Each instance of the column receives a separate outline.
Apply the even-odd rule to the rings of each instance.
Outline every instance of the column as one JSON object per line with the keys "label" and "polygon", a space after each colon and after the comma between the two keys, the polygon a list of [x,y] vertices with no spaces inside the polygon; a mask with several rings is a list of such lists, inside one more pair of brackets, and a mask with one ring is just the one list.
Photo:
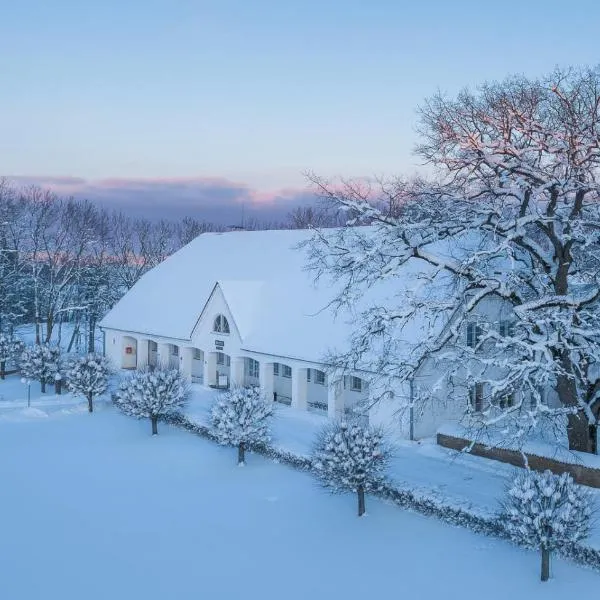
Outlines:
{"label": "column", "polygon": [[169,344],[163,343],[157,343],[157,366],[160,368],[169,368]]}
{"label": "column", "polygon": [[307,369],[295,367],[292,370],[292,407],[301,410],[307,410]]}
{"label": "column", "polygon": [[189,382],[192,378],[192,368],[193,352],[193,348],[189,347],[180,347],[180,369],[182,373]]}
{"label": "column", "polygon": [[231,357],[230,382],[231,387],[238,386],[244,386],[244,357]]}
{"label": "column", "polygon": [[273,401],[274,384],[273,363],[269,363],[261,360],[259,368],[259,379],[261,391],[267,401]]}
{"label": "column", "polygon": [[205,386],[213,386],[217,384],[216,374],[217,368],[217,358],[215,352],[205,353],[204,367],[204,371],[203,378]]}
{"label": "column", "polygon": [[137,368],[142,369],[148,366],[148,339],[144,338],[137,338]]}
{"label": "column", "polygon": [[341,382],[335,382],[333,383],[329,383],[328,392],[328,417],[334,419],[341,419],[344,414],[343,392]]}

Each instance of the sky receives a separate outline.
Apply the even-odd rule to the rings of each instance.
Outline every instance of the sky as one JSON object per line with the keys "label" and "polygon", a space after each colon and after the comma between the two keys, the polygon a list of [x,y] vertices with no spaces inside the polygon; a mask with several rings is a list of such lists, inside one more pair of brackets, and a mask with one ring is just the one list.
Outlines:
{"label": "sky", "polygon": [[18,181],[53,187],[58,193],[86,197],[139,213],[194,214],[222,221],[235,217],[244,205],[247,213],[275,218],[312,199],[305,175],[308,170],[326,177],[412,174],[424,168],[411,151],[416,143],[417,107],[438,90],[450,94],[519,72],[535,78],[558,66],[591,65],[599,62],[597,27],[600,17],[598,0],[505,0],[496,3],[483,0],[184,0],[0,0],[0,174]]}

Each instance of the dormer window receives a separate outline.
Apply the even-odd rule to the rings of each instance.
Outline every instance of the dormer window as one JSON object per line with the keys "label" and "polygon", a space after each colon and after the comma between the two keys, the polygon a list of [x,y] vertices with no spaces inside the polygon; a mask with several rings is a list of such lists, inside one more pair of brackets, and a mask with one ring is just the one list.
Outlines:
{"label": "dormer window", "polygon": [[228,321],[224,315],[218,314],[214,321],[213,328],[213,332],[217,333],[226,334],[230,334],[230,329]]}

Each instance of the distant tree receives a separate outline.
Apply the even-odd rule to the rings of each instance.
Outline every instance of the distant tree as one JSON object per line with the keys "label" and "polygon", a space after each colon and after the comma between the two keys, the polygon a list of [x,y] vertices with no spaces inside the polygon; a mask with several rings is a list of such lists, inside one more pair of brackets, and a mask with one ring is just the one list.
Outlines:
{"label": "distant tree", "polygon": [[56,374],[60,371],[60,349],[56,346],[52,346],[48,344],[35,344],[35,345],[27,347],[22,351],[20,358],[20,368],[22,376],[28,379],[40,381],[42,394],[46,392],[46,383],[54,383]]}
{"label": "distant tree", "polygon": [[177,369],[167,369],[160,367],[152,370],[144,369],[135,372],[121,384],[116,397],[116,403],[124,413],[137,418],[150,418],[152,425],[152,435],[158,435],[157,427],[158,419],[184,407],[189,395],[189,387],[186,380]]}
{"label": "distant tree", "polygon": [[67,374],[68,388],[74,394],[86,398],[88,402],[88,411],[93,413],[93,399],[106,391],[108,386],[108,381],[111,371],[111,367],[107,358],[101,355],[90,353],[74,360],[71,364]]}
{"label": "distant tree", "polygon": [[18,338],[14,336],[0,333],[0,379],[5,379],[6,364],[10,361],[17,361],[24,348],[23,342]]}
{"label": "distant tree", "polygon": [[501,516],[501,521],[514,541],[527,547],[541,549],[541,581],[547,581],[550,574],[550,560],[552,551],[559,549],[567,544],[585,539],[589,535],[591,517],[590,494],[584,487],[576,485],[569,474],[556,475],[547,470],[543,473],[527,470],[518,474],[509,485]]}
{"label": "distant tree", "polygon": [[390,451],[386,443],[382,429],[357,422],[338,421],[327,424],[319,434],[313,453],[313,463],[324,484],[333,491],[351,490],[357,492],[359,517],[365,513],[365,493],[379,489],[384,480],[385,471],[389,463]]}
{"label": "distant tree", "polygon": [[272,402],[267,401],[258,387],[234,387],[219,396],[212,408],[211,419],[213,430],[220,444],[235,446],[238,448],[238,465],[243,466],[245,462],[245,450],[255,444],[263,444],[269,442],[269,422],[274,412]]}

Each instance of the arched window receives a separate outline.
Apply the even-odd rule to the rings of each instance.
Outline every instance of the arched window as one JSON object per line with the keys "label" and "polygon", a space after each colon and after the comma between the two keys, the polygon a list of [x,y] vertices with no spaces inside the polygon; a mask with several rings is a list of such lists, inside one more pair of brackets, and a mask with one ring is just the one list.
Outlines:
{"label": "arched window", "polygon": [[213,332],[219,333],[230,334],[230,329],[229,324],[225,316],[220,314],[215,318],[213,328]]}

